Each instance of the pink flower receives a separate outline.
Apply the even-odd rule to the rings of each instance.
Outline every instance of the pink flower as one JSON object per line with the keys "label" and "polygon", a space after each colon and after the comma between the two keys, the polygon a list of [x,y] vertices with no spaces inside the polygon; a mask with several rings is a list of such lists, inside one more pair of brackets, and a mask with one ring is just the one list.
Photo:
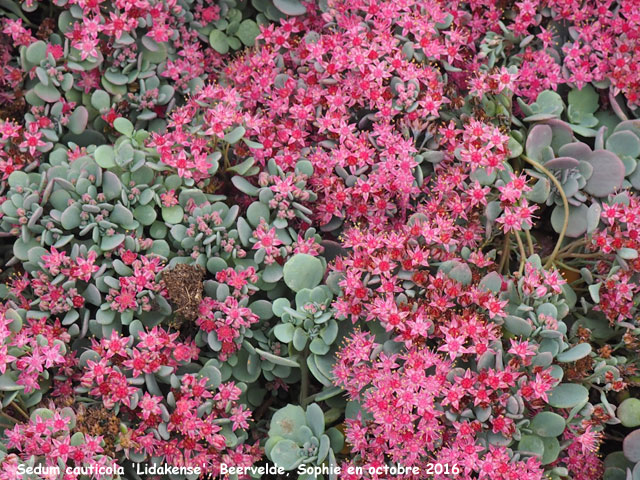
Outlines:
{"label": "pink flower", "polygon": [[26,149],[30,152],[28,153],[33,156],[38,148],[46,145],[47,144],[40,139],[43,133],[36,131],[37,132],[23,131],[24,141],[19,144],[20,149]]}
{"label": "pink flower", "polygon": [[586,454],[593,453],[597,452],[601,441],[603,436],[601,432],[594,431],[592,425],[588,425],[581,434],[576,437],[574,441],[579,444],[582,454]]}
{"label": "pink flower", "polygon": [[138,405],[141,410],[141,415],[144,420],[148,420],[151,415],[160,415],[161,413],[160,404],[163,398],[158,396],[153,396],[146,392],[145,392],[142,398],[138,403]]}
{"label": "pink flower", "polygon": [[510,339],[511,347],[507,352],[520,357],[524,361],[526,366],[528,361],[527,358],[531,356],[535,356],[537,350],[534,346],[529,344],[529,342],[525,340],[521,341]]}
{"label": "pink flower", "polygon": [[11,355],[8,355],[7,349],[7,345],[0,345],[0,373],[5,374],[8,363],[9,364],[17,359],[17,358]]}

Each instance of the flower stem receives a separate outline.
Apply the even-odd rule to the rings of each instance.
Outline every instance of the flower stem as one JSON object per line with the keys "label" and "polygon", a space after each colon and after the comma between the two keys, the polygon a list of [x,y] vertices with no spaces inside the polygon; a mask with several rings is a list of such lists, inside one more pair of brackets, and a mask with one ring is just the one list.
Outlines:
{"label": "flower stem", "polygon": [[569,253],[561,254],[557,257],[560,258],[574,258],[591,259],[595,259],[603,257],[602,253],[600,252],[588,253],[575,253],[567,252]]}
{"label": "flower stem", "polygon": [[525,231],[525,235],[526,237],[530,255],[534,255],[535,253],[534,245],[533,244],[532,237],[529,230],[523,230]]}
{"label": "flower stem", "polygon": [[[581,246],[587,243],[586,239],[578,239],[566,245],[566,246],[559,250],[558,257],[563,258],[569,257],[571,253]],[[548,256],[543,258],[543,263],[549,258]]]}
{"label": "flower stem", "polygon": [[565,236],[568,227],[569,217],[569,207],[566,195],[558,179],[546,168],[538,162],[522,154],[522,158],[537,169],[546,174],[556,187],[562,199],[564,210],[564,219],[562,228],[555,246],[545,265],[545,268],[551,267],[559,251]]}
{"label": "flower stem", "polygon": [[3,417],[7,419],[16,424],[21,423],[21,422],[8,414],[2,411],[0,411],[0,417]]}
{"label": "flower stem", "polygon": [[519,273],[522,274],[524,270],[524,268],[526,261],[527,256],[525,250],[524,245],[520,236],[517,232],[515,235],[518,245],[520,252],[521,259],[520,260]]}
{"label": "flower stem", "polygon": [[309,354],[309,350],[306,346],[302,353],[300,361],[301,378],[300,405],[305,409],[309,400],[309,372],[307,364],[307,358]]}
{"label": "flower stem", "polygon": [[499,266],[498,271],[502,274],[507,261],[510,249],[509,246],[509,242],[510,232],[509,232],[505,235],[504,242],[504,243]]}
{"label": "flower stem", "polygon": [[14,402],[13,401],[10,403],[10,407],[11,406],[23,416],[26,420],[30,420],[30,418],[28,414],[19,406]]}
{"label": "flower stem", "polygon": [[580,270],[570,266],[558,260],[557,259],[556,263],[563,268],[567,270],[574,271],[572,272],[580,273]]}
{"label": "flower stem", "polygon": [[581,238],[570,243],[564,247],[559,251],[562,253],[571,252],[580,246],[585,244],[587,243],[586,239],[582,238]]}

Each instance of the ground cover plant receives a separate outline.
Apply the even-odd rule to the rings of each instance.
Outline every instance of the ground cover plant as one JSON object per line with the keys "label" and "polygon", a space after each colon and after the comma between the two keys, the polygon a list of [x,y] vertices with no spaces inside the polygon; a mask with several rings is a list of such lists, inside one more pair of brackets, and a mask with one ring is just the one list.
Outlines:
{"label": "ground cover plant", "polygon": [[[0,0],[0,480],[31,479],[273,478],[320,479],[636,480],[640,478],[640,166],[640,4],[635,0],[391,0],[115,0]],[[182,467],[179,472],[157,472],[165,466]]]}

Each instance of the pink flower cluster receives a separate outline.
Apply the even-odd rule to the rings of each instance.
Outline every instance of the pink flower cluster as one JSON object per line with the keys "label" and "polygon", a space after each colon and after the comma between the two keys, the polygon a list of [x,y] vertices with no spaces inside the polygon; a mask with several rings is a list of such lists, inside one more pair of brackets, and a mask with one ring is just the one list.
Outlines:
{"label": "pink flower cluster", "polygon": [[164,267],[162,260],[157,256],[139,255],[129,250],[121,249],[120,253],[121,261],[133,271],[131,275],[123,275],[118,278],[119,288],[110,288],[106,300],[111,302],[111,309],[118,312],[133,311],[150,311],[152,307],[150,294],[163,294],[165,290],[157,277]]}
{"label": "pink flower cluster", "polygon": [[[66,364],[65,355],[71,338],[65,327],[61,327],[60,320],[49,324],[45,318],[28,318],[27,324],[18,329],[13,325],[16,312],[12,310],[12,315],[10,315],[6,305],[0,305],[0,369],[0,374],[17,371],[16,384],[22,386],[25,393],[30,393],[41,388],[40,383],[43,375],[48,377],[49,371]],[[8,353],[11,348],[12,354]]]}
{"label": "pink flower cluster", "polygon": [[[524,461],[514,461],[503,447],[490,446],[487,451],[476,443],[476,436],[488,427],[494,434],[500,433],[509,439],[515,430],[514,421],[504,415],[506,400],[519,382],[524,391],[527,385],[517,381],[521,374],[508,367],[501,371],[488,369],[477,374],[459,369],[452,370],[452,362],[427,348],[415,348],[399,353],[388,354],[368,333],[356,333],[342,350],[334,371],[338,384],[345,388],[352,400],[358,401],[367,412],[347,421],[346,439],[367,468],[384,466],[383,458],[408,466],[420,466],[424,473],[429,463],[438,462],[456,466],[465,478],[512,480],[517,471],[518,479],[539,480],[541,473],[539,461],[534,457]],[[450,423],[445,416],[447,406],[460,413],[468,405],[490,409],[489,422],[461,420]],[[542,396],[551,388],[548,374],[539,374],[532,383]],[[398,478],[414,479],[418,477],[407,475]],[[441,474],[434,478],[448,478]]]}
{"label": "pink flower cluster", "polygon": [[[58,462],[71,467],[83,467],[88,472],[92,467],[96,471],[102,467],[116,468],[116,460],[104,454],[102,436],[98,435],[81,434],[82,441],[78,442],[77,437],[72,430],[75,423],[75,416],[73,410],[68,408],[49,410],[36,410],[28,422],[16,424],[13,428],[6,430],[7,446],[18,450],[20,455],[11,454],[3,460],[0,480],[13,480],[22,476],[19,471],[20,460],[28,460],[33,457],[39,459],[45,467],[60,467]],[[56,478],[57,475],[47,476],[40,478]],[[77,478],[77,475],[72,477],[65,474],[65,478]],[[51,416],[47,414],[53,412]]]}
{"label": "pink flower cluster", "polygon": [[[597,274],[602,284],[599,291],[599,303],[595,308],[603,312],[612,324],[633,317],[637,309],[634,297],[640,290],[637,280],[640,269],[640,259],[637,254],[640,249],[640,201],[636,195],[630,195],[628,203],[618,203],[604,204],[601,217],[606,226],[592,235],[589,245],[590,250],[603,255],[595,265]],[[612,263],[616,253],[626,256],[624,252],[631,253],[631,257],[624,260],[628,268],[612,272]]]}

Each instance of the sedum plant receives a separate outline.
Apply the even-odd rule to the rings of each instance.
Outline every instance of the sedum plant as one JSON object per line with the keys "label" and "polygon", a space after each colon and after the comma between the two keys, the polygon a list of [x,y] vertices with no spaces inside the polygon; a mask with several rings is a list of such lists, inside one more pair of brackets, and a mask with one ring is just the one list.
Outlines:
{"label": "sedum plant", "polygon": [[[299,406],[290,404],[275,412],[271,421],[265,451],[267,457],[286,470],[294,470],[300,465],[306,465],[320,466],[325,462],[334,467],[337,467],[335,451],[341,451],[344,440],[342,434],[335,428],[329,428],[325,433],[325,420],[323,411],[317,403],[311,403],[305,410]],[[299,479],[326,478],[322,475],[304,474],[299,476]]]}
{"label": "sedum plant", "polygon": [[[138,467],[170,465],[202,468],[202,472],[167,475],[178,480],[224,475],[222,465],[248,468],[274,464],[300,480],[347,478],[554,480],[629,480],[639,475],[638,333],[640,140],[636,62],[640,25],[634,0],[478,2],[238,0],[104,1],[57,0],[0,0],[0,480],[15,480],[21,467],[122,467],[112,478],[152,479]],[[231,478],[260,478],[252,470]]]}

